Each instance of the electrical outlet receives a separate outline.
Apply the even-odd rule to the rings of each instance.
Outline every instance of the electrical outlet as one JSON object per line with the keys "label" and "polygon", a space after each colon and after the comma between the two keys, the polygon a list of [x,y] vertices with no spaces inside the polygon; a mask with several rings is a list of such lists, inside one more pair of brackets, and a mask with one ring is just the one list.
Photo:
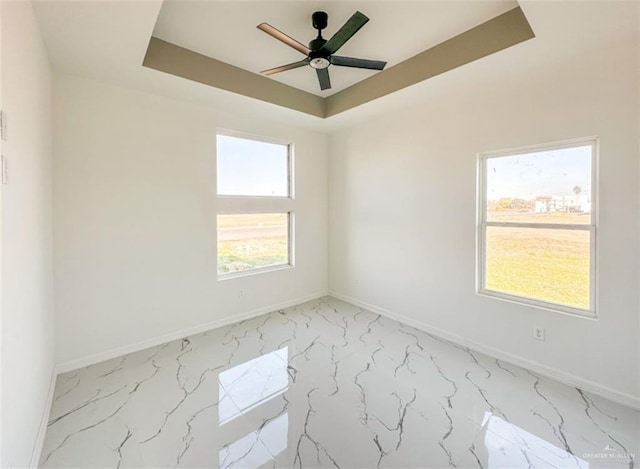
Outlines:
{"label": "electrical outlet", "polygon": [[541,341],[545,341],[545,329],[541,327],[534,327],[533,330],[533,335],[534,339]]}
{"label": "electrical outlet", "polygon": [[238,298],[240,299],[244,297],[244,290],[240,289],[238,291]]}

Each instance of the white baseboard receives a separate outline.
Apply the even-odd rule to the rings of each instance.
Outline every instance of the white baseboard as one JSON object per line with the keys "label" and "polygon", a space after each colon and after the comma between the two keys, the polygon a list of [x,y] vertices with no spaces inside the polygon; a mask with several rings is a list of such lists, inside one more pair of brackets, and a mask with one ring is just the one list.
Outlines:
{"label": "white baseboard", "polygon": [[57,369],[57,373],[63,373],[128,354],[204,332],[265,314],[272,311],[286,308],[317,299],[328,295],[328,291],[323,291],[277,304],[264,307],[218,320],[208,322],[195,326],[148,339],[132,344],[108,350],[77,359],[71,360],[58,364]]}
{"label": "white baseboard", "polygon": [[600,396],[617,403],[640,410],[640,398],[608,387],[590,380],[585,379],[567,372],[532,361],[496,348],[466,339],[460,336],[432,326],[420,321],[387,310],[335,291],[329,291],[329,295],[341,300],[403,323],[459,345],[526,369],[568,385]]}
{"label": "white baseboard", "polygon": [[36,436],[32,456],[29,467],[32,469],[36,469],[38,468],[47,428],[54,395],[56,380],[58,373],[58,369],[54,366],[52,369],[51,376],[44,409]]}

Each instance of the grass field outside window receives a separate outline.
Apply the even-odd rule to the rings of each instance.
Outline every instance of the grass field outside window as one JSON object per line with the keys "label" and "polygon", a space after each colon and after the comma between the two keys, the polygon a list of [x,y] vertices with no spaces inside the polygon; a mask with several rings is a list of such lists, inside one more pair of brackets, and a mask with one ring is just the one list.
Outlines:
{"label": "grass field outside window", "polygon": [[293,199],[293,144],[262,136],[254,136],[227,130],[219,130],[217,134],[216,156],[217,230],[217,270],[219,280],[251,273],[265,272],[293,265],[294,204]]}
{"label": "grass field outside window", "polygon": [[218,214],[218,274],[224,274],[289,264],[289,213],[284,213],[270,214]]}
{"label": "grass field outside window", "polygon": [[479,291],[490,295],[568,312],[593,316],[595,312],[594,298],[595,278],[595,194],[593,188],[596,142],[594,138],[579,141],[480,156],[481,183],[479,193],[480,198]]}

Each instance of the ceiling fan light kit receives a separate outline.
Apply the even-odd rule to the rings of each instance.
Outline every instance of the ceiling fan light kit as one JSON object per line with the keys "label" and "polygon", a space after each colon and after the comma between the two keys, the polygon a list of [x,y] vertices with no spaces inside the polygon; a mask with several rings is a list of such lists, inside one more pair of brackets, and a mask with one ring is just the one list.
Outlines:
{"label": "ceiling fan light kit", "polygon": [[312,14],[312,25],[318,32],[317,37],[310,42],[308,47],[268,24],[262,23],[256,27],[264,32],[287,45],[308,56],[300,61],[262,71],[261,73],[268,76],[277,73],[302,67],[308,65],[316,71],[321,90],[331,89],[331,84],[328,69],[330,65],[376,70],[383,70],[386,65],[384,61],[362,59],[358,58],[335,56],[334,54],[369,21],[369,18],[357,10],[350,18],[328,41],[322,37],[322,30],[326,28],[328,23],[328,16],[326,12],[318,11]]}
{"label": "ceiling fan light kit", "polygon": [[330,64],[329,60],[323,57],[318,57],[310,59],[309,64],[312,68],[317,69],[324,69],[328,68]]}

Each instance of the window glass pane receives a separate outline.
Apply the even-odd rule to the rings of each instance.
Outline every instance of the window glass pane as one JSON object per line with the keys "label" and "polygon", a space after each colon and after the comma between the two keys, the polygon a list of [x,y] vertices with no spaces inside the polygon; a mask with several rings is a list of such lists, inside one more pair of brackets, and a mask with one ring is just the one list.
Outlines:
{"label": "window glass pane", "polygon": [[260,214],[222,214],[217,216],[218,232],[218,274],[246,271],[257,268],[289,264],[289,213],[262,213]]}
{"label": "window glass pane", "polygon": [[488,158],[486,162],[486,177],[487,221],[534,223],[591,224],[591,169],[592,149],[590,145],[576,147],[548,150],[510,156]]}
{"label": "window glass pane", "polygon": [[217,195],[271,196],[280,196],[285,197],[289,195],[289,152],[288,145],[272,143],[249,139],[228,136],[218,134],[217,139]]}
{"label": "window glass pane", "polygon": [[549,229],[502,227],[488,226],[486,233],[486,271],[485,288],[490,290],[583,309],[590,309],[590,232],[585,230]]}

